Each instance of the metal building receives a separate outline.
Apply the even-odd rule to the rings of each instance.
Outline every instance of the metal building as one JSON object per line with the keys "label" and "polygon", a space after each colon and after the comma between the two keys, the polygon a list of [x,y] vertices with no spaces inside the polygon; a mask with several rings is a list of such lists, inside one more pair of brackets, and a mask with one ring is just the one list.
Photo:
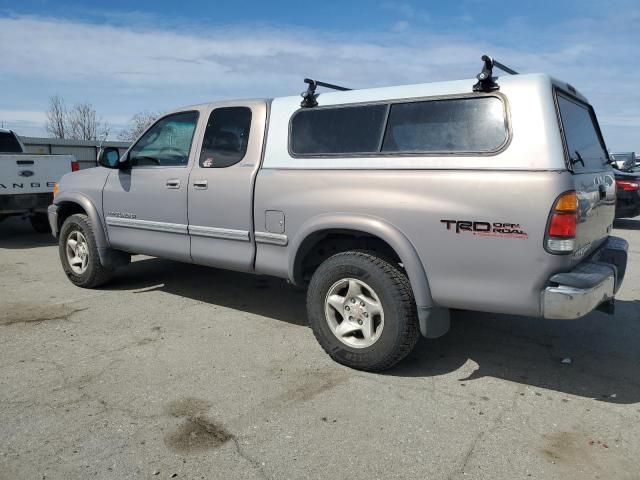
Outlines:
{"label": "metal building", "polygon": [[[80,164],[80,169],[95,167],[100,146],[98,141],[90,141],[67,139],[32,137],[19,136],[24,145],[27,153],[42,154],[62,154],[73,155]],[[118,148],[121,155],[126,151],[130,144],[129,142],[115,141],[104,141],[101,146],[112,146]]]}

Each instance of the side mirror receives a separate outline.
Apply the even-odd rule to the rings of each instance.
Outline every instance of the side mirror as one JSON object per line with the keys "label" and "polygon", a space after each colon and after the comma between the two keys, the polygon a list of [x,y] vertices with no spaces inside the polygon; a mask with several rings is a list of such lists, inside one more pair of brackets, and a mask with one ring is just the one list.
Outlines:
{"label": "side mirror", "polygon": [[120,168],[119,162],[120,158],[119,152],[116,147],[103,147],[99,153],[98,158],[98,164],[106,168],[115,169]]}

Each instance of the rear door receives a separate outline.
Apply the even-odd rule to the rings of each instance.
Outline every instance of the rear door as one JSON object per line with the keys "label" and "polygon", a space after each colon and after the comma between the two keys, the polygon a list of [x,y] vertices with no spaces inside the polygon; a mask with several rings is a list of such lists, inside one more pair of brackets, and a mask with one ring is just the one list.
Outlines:
{"label": "rear door", "polygon": [[190,175],[188,201],[189,232],[191,239],[191,256],[194,263],[244,271],[252,271],[255,248],[252,211],[254,179],[260,165],[266,121],[267,107],[265,101],[249,101],[227,106],[214,107],[208,114],[205,131],[196,161]]}
{"label": "rear door", "polygon": [[576,259],[584,256],[599,246],[607,237],[611,229],[615,214],[616,189],[613,170],[609,164],[607,150],[594,112],[592,107],[569,93],[556,89],[556,96],[567,160],[573,176],[578,199],[578,222],[576,234]]}

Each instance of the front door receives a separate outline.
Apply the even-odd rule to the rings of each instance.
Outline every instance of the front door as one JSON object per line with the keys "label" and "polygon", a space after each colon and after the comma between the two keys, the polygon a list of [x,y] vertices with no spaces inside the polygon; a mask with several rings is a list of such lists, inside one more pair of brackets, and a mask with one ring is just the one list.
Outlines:
{"label": "front door", "polygon": [[197,160],[192,170],[189,183],[189,231],[191,238],[191,256],[195,263],[248,272],[253,269],[255,245],[253,234],[252,204],[253,200],[253,184],[261,158],[267,110],[265,102],[246,102],[227,107],[214,108],[210,113]]}
{"label": "front door", "polygon": [[190,261],[190,245],[188,233],[187,198],[191,149],[199,114],[196,110],[168,115],[156,122],[137,142],[129,151],[126,160],[131,168],[111,171],[104,188],[103,208],[110,245],[117,249],[183,261]]}

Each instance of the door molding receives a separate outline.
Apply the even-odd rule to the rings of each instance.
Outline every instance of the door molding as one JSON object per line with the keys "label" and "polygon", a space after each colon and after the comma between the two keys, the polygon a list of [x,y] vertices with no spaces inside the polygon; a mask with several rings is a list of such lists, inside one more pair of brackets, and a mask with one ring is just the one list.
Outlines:
{"label": "door molding", "polygon": [[202,226],[195,226],[190,225],[188,229],[189,235],[211,238],[234,240],[248,242],[250,241],[250,235],[249,231]]}
{"label": "door molding", "polygon": [[282,246],[286,246],[288,243],[288,239],[287,235],[267,232],[255,231],[255,237],[256,243],[266,244],[270,244]]}
{"label": "door molding", "polygon": [[126,218],[107,216],[106,219],[107,226],[130,228],[153,231],[182,234],[188,234],[188,226],[184,224],[179,224],[163,222]]}
{"label": "door molding", "polygon": [[126,218],[107,216],[106,221],[108,226],[120,227],[179,234],[189,234],[195,236],[233,240],[250,242],[250,231],[201,226],[193,226],[181,224]]}

